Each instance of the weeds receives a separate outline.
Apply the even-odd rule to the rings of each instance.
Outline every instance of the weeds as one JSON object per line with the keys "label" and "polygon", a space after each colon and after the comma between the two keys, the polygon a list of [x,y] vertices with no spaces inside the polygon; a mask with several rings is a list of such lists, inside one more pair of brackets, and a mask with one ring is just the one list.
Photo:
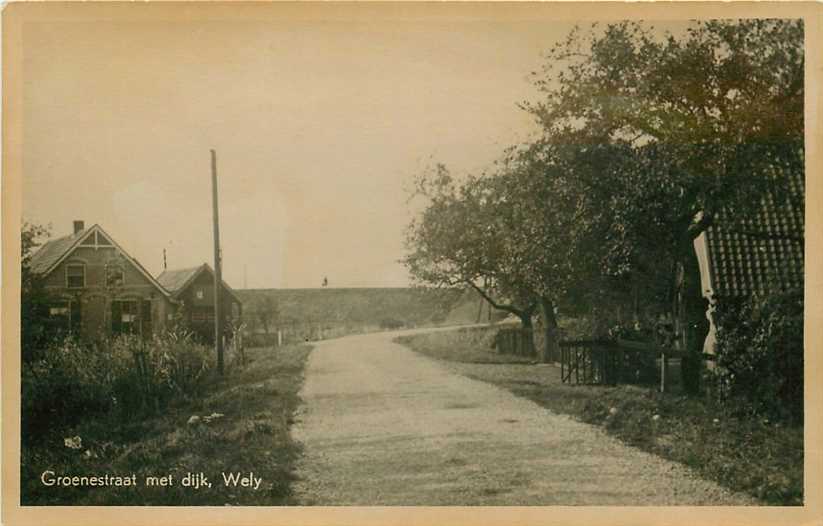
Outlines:
{"label": "weeds", "polygon": [[[21,464],[21,491],[23,505],[281,505],[289,503],[293,466],[300,448],[290,437],[291,416],[299,401],[297,394],[302,382],[302,370],[311,347],[300,345],[274,349],[262,348],[248,350],[249,367],[235,367],[226,378],[198,376],[199,367],[189,368],[193,395],[171,398],[163,411],[146,417],[125,419],[115,412],[95,414],[72,425],[49,428],[36,442],[24,435]],[[111,487],[57,488],[44,486],[39,479],[45,470],[71,475],[135,475],[138,484],[133,487]],[[264,479],[259,489],[223,485],[222,474],[253,472]],[[195,488],[181,484],[186,475],[200,473],[208,477],[212,487]],[[145,483],[147,477],[171,476],[175,484],[168,486],[150,486]],[[174,367],[184,362],[167,362],[169,374],[161,376],[168,383],[175,377]],[[67,447],[64,439],[78,437],[81,448]]]}

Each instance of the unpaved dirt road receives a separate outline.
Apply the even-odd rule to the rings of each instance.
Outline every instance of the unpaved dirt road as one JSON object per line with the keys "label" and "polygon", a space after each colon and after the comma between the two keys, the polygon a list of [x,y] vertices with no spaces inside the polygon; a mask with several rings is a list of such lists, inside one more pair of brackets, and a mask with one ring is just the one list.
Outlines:
{"label": "unpaved dirt road", "polygon": [[399,333],[380,333],[347,337],[318,343],[310,356],[301,395],[304,401],[293,431],[304,446],[304,455],[299,464],[296,497],[302,505],[728,505],[753,504],[750,499],[698,478],[685,467],[629,447],[606,435],[602,430],[549,411],[497,387],[452,373],[439,363],[392,342]]}

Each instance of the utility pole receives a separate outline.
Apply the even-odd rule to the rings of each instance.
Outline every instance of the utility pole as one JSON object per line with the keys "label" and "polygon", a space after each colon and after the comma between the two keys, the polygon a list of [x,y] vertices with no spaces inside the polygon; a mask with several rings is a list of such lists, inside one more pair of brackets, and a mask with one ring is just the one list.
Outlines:
{"label": "utility pole", "polygon": [[218,197],[217,182],[217,163],[215,150],[211,149],[212,192],[213,202],[214,258],[215,273],[214,278],[214,309],[215,331],[215,342],[217,357],[217,365],[221,377],[224,373],[223,325],[221,303],[221,286],[222,281],[221,260],[221,255],[219,233]]}

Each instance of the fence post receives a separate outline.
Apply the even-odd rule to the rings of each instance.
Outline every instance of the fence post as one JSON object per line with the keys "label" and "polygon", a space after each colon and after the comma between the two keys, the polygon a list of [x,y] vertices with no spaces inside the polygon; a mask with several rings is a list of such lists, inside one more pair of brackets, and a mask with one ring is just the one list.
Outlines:
{"label": "fence post", "polygon": [[560,354],[561,370],[561,382],[565,384],[565,355],[566,349],[563,347],[559,347]]}
{"label": "fence post", "polygon": [[666,389],[666,379],[668,364],[666,354],[665,352],[661,352],[661,370],[660,389],[661,393],[665,393]]}

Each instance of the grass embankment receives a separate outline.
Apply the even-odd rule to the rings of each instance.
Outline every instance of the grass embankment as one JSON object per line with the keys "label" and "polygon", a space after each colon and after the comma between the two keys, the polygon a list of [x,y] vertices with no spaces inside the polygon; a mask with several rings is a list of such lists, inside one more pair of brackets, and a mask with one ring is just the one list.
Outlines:
{"label": "grass embankment", "polygon": [[758,419],[735,418],[722,408],[705,400],[660,393],[653,388],[632,386],[603,387],[567,385],[561,382],[559,368],[549,365],[532,365],[522,357],[497,354],[490,346],[493,331],[480,329],[443,332],[401,337],[397,340],[419,353],[442,360],[454,371],[469,377],[497,385],[553,411],[570,415],[584,422],[602,426],[611,434],[630,445],[689,466],[704,477],[737,491],[745,492],[771,505],[801,505],[803,497],[803,426],[791,427]]}
{"label": "grass embankment", "polygon": [[[204,397],[174,404],[158,416],[125,423],[121,421],[88,421],[73,429],[56,432],[23,451],[22,474],[22,504],[30,505],[290,505],[290,485],[293,479],[293,465],[299,453],[299,445],[291,439],[289,431],[293,413],[299,402],[298,393],[310,345],[296,345],[278,349],[262,348],[246,350],[250,362],[209,387]],[[72,487],[44,486],[40,479],[45,470],[53,471],[56,476],[134,476],[136,487]],[[222,474],[251,474],[262,479],[258,487],[225,486]],[[197,475],[202,472],[212,485],[198,488],[183,486],[183,480],[188,472]],[[161,477],[171,475],[171,485],[149,487],[145,482],[148,476]],[[81,447],[73,449],[64,443],[65,437],[80,437]],[[200,422],[189,424],[191,416],[200,416]],[[202,419],[215,413],[223,415],[210,419]]]}

